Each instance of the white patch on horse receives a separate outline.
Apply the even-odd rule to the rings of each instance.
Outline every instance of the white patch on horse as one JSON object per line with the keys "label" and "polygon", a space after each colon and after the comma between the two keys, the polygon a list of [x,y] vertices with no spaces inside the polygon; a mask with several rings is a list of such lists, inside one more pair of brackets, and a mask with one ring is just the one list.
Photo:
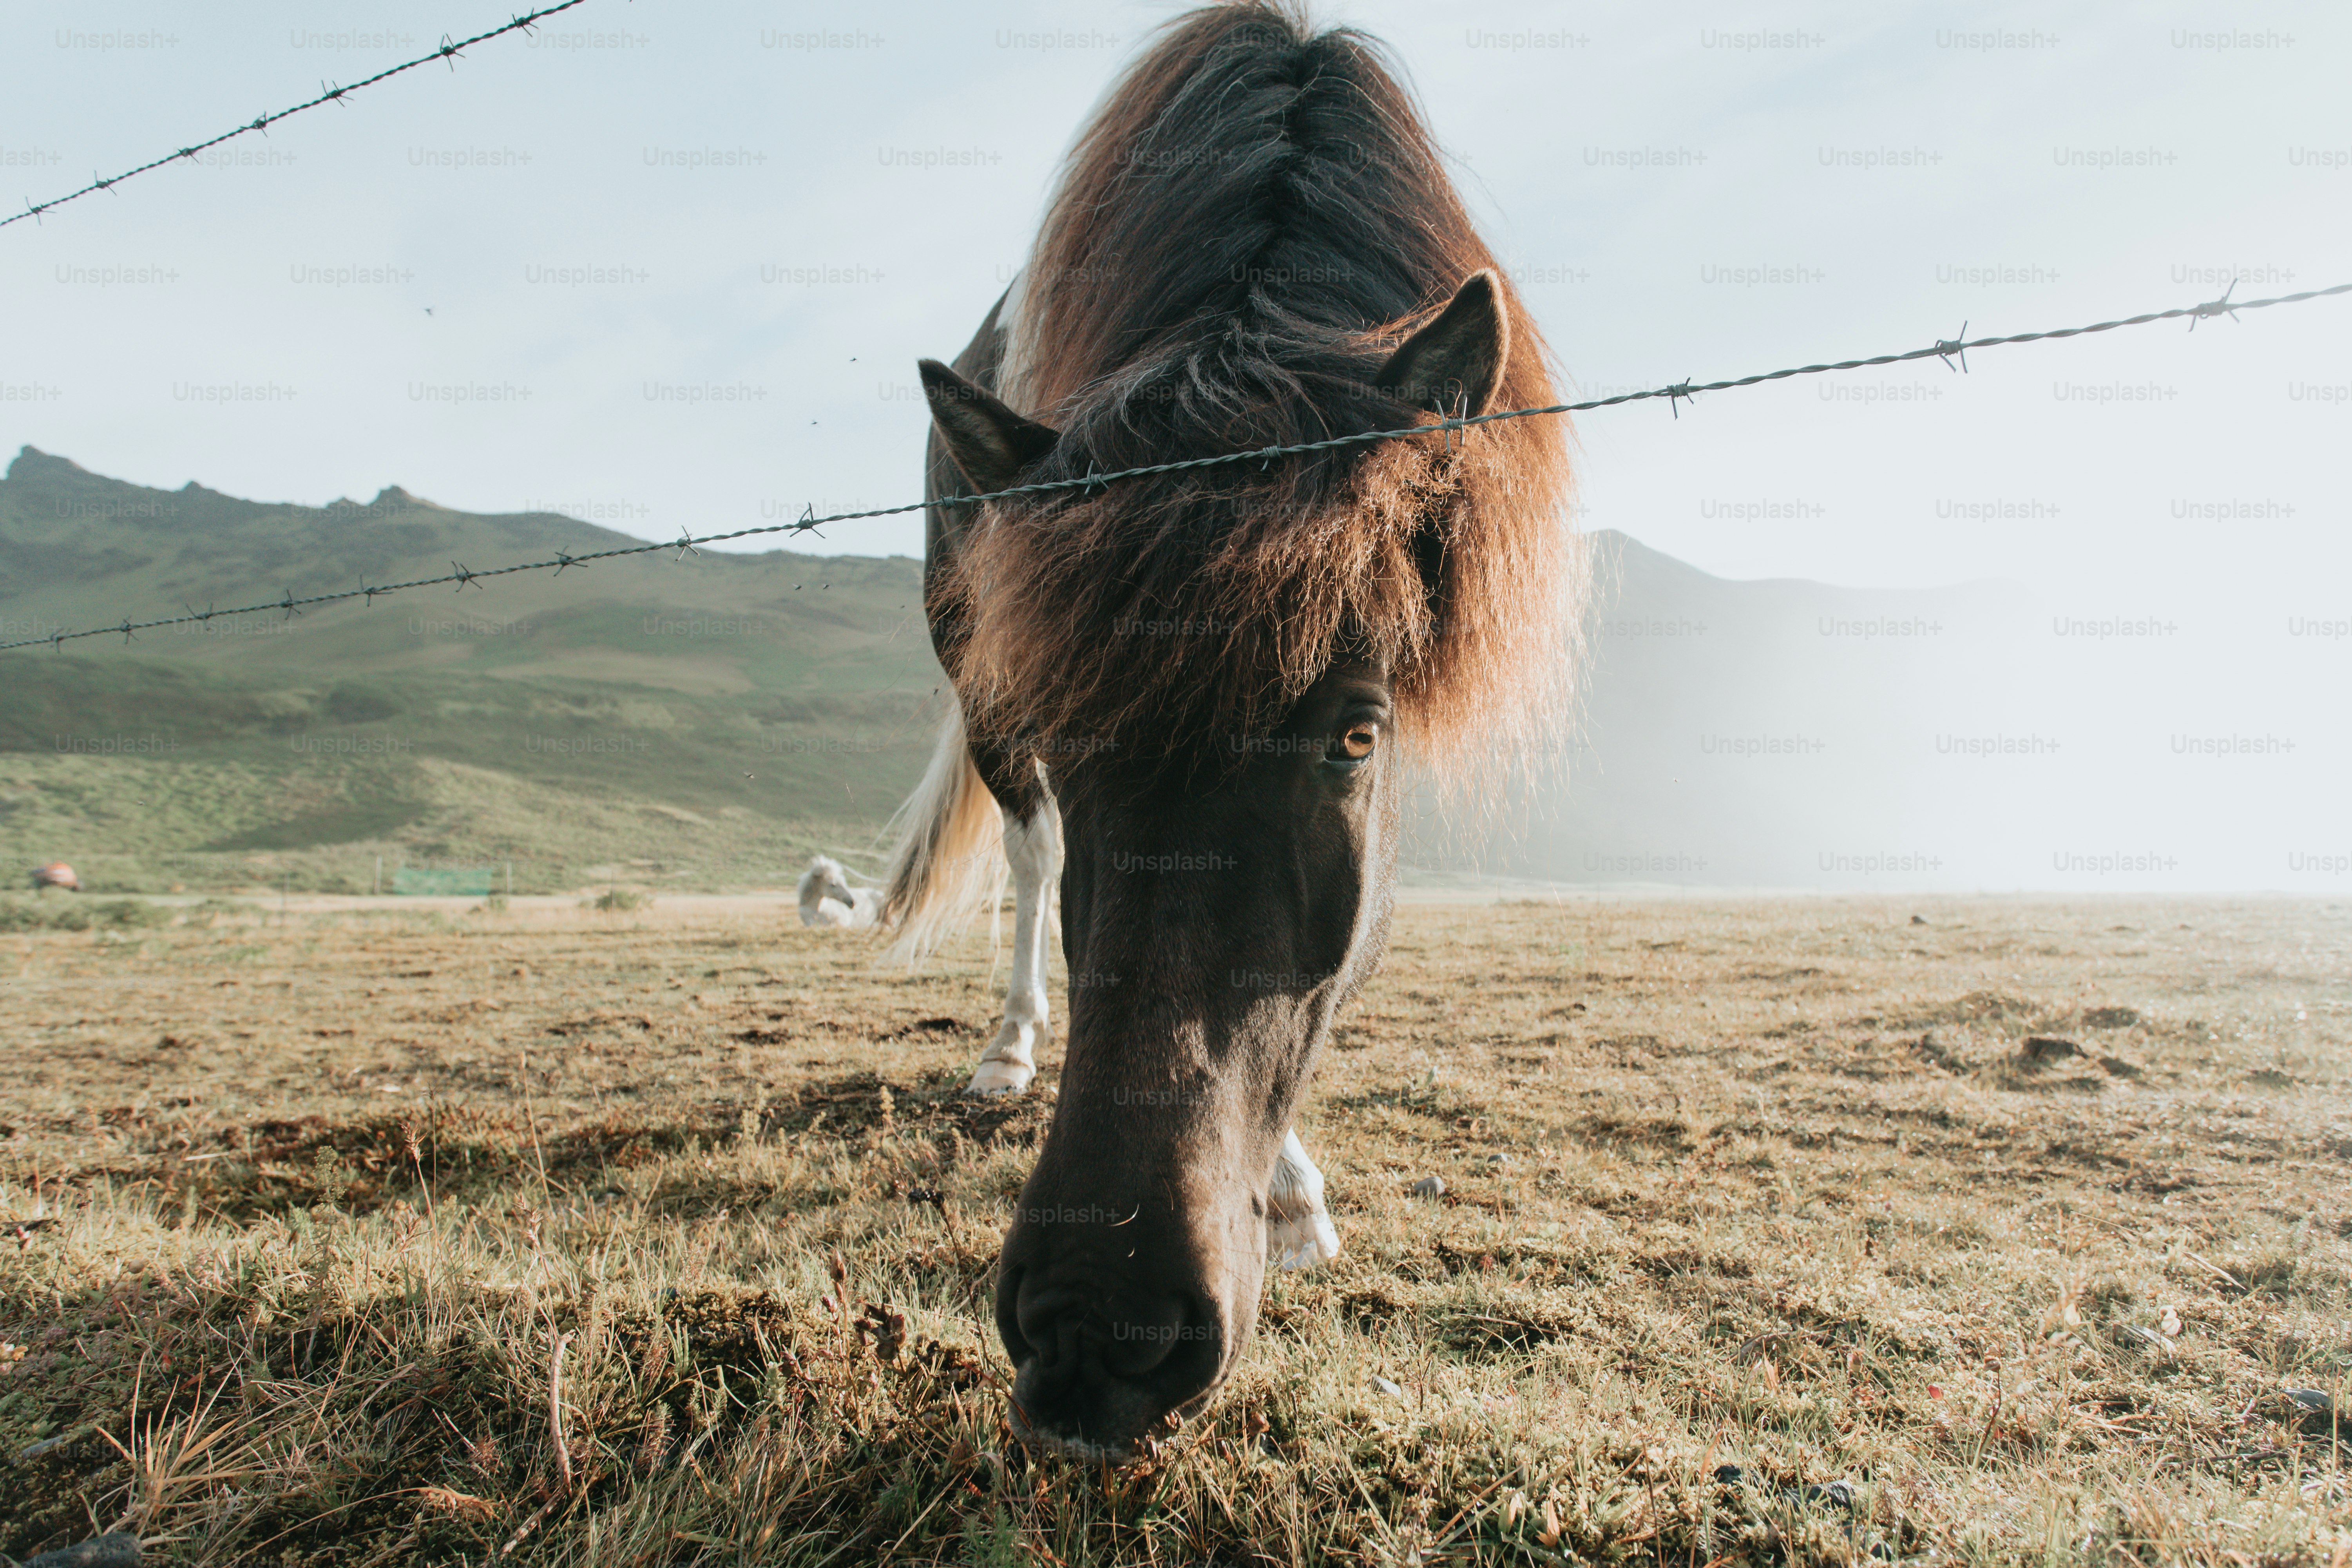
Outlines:
{"label": "white patch on horse", "polygon": [[1324,1177],[1307,1155],[1294,1128],[1286,1135],[1276,1161],[1267,1201],[1268,1252],[1286,1269],[1310,1268],[1334,1260],[1341,1247],[1324,1203]]}
{"label": "white patch on horse", "polygon": [[1015,900],[1013,963],[1002,1025],[967,1087],[967,1093],[1023,1093],[1035,1076],[1035,1049],[1049,1035],[1050,1014],[1046,987],[1050,903],[1059,878],[1062,858],[1061,826],[1057,805],[1048,793],[1035,818],[1024,822],[1006,813],[1003,824],[1003,847],[1012,877]]}
{"label": "white patch on horse", "polygon": [[812,927],[853,928],[874,926],[880,917],[882,893],[877,887],[853,883],[850,873],[837,861],[823,855],[813,857],[797,885],[798,908],[803,925]]}

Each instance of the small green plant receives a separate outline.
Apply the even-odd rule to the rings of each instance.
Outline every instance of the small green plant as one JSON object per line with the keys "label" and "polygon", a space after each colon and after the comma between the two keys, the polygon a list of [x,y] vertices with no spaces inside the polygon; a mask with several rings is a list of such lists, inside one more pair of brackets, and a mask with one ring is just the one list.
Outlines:
{"label": "small green plant", "polygon": [[622,889],[608,889],[594,899],[590,906],[601,911],[613,912],[629,911],[640,909],[646,901],[643,896],[632,890]]}

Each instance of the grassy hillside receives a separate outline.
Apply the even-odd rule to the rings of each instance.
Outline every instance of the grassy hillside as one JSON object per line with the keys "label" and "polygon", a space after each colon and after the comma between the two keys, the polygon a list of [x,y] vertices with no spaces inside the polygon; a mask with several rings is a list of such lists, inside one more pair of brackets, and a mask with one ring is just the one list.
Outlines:
{"label": "grassy hillside", "polygon": [[[257,883],[364,891],[384,865],[514,863],[519,891],[606,879],[715,889],[787,880],[811,848],[862,848],[919,773],[940,679],[920,620],[919,564],[911,560],[708,553],[599,563],[586,571],[509,577],[465,593],[415,590],[376,601],[251,616],[0,657],[0,864],[65,858],[97,889],[149,890]],[[476,517],[387,489],[364,506],[296,507],[122,484],[27,448],[0,482],[0,629],[12,636],[307,593],[623,544],[625,536],[558,516]]]}

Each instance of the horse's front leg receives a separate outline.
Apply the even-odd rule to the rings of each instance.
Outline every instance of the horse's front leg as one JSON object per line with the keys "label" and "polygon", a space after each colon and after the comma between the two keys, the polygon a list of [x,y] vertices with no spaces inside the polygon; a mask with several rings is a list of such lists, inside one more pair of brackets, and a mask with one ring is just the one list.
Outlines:
{"label": "horse's front leg", "polygon": [[1004,813],[1003,840],[1013,886],[1015,905],[1013,962],[1003,1022],[967,1088],[967,1093],[1018,1093],[1026,1089],[1036,1072],[1036,1052],[1051,1037],[1046,984],[1050,900],[1059,875],[1062,856],[1059,816],[1050,795],[1043,795],[1024,820],[1009,810]]}

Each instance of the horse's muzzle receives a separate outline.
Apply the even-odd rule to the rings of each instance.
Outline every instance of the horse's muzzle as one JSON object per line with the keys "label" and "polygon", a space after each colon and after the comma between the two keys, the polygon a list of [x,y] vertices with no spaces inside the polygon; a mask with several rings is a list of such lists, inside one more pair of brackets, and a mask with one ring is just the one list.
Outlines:
{"label": "horse's muzzle", "polygon": [[[1016,1226],[1007,1241],[997,1294],[997,1326],[1016,1371],[1012,1398],[1014,1430],[1026,1443],[1091,1460],[1128,1461],[1139,1457],[1145,1440],[1164,1432],[1171,1414],[1188,1415],[1208,1402],[1222,1384],[1249,1328],[1208,1283],[1178,1259],[1139,1269],[1105,1267],[1093,1238],[1041,1237],[1039,1228]],[[1254,1319],[1257,1280],[1250,1280],[1241,1313]],[[1221,1280],[1227,1291],[1241,1282]]]}

